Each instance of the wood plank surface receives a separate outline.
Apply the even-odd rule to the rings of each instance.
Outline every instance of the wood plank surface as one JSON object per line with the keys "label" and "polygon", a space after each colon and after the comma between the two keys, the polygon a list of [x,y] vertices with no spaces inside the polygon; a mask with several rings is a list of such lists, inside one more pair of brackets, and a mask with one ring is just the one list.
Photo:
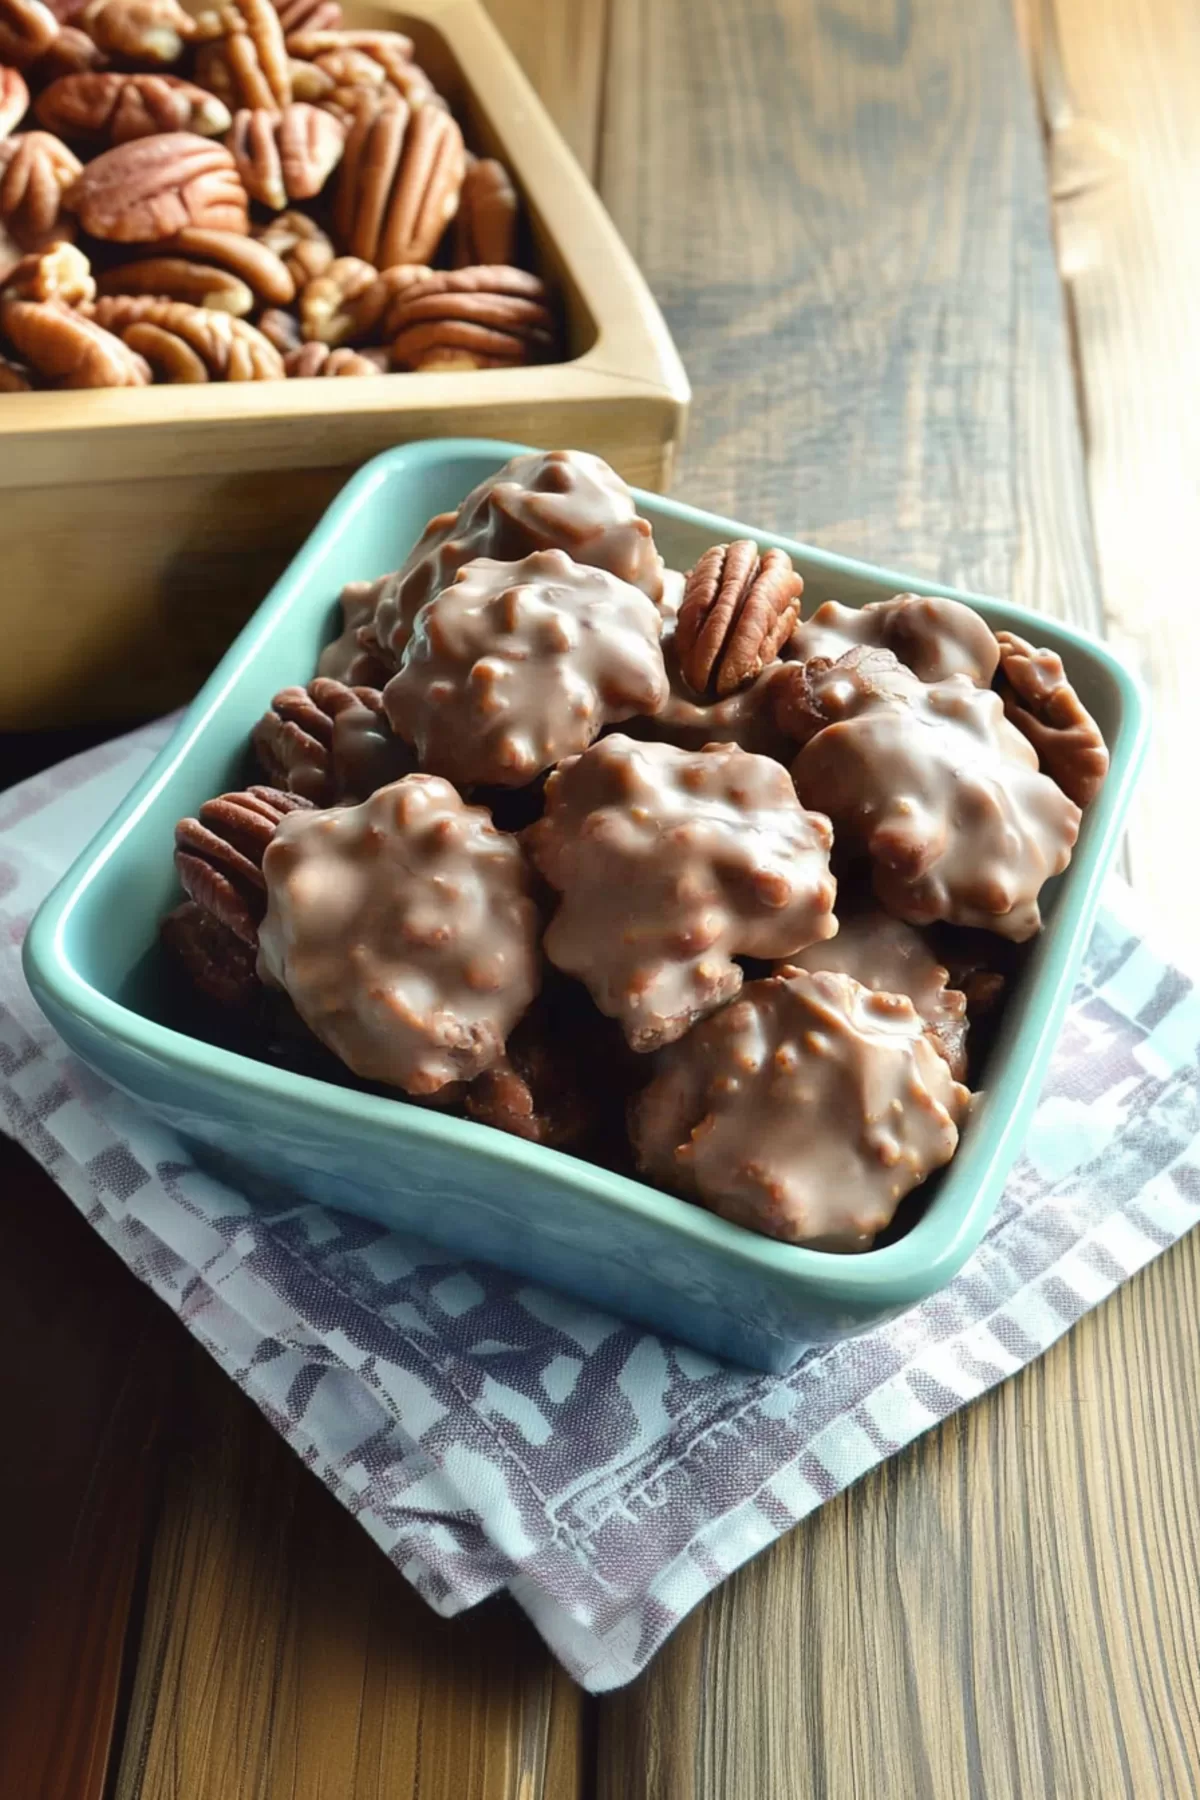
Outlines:
{"label": "wood plank surface", "polygon": [[[615,0],[601,168],[603,191],[666,308],[697,393],[678,489],[688,497],[847,550],[1097,624],[1101,622],[1068,336],[1052,245],[1038,127],[1005,5],[857,0],[724,5]],[[1200,1250],[1194,1238],[1136,1280],[1033,1368],[844,1495],[741,1573],[685,1624],[640,1683],[600,1705],[598,1792],[608,1800],[910,1796],[1060,1797],[1189,1795],[1200,1790],[1200,1701],[1195,1407]],[[1159,612],[1145,587],[1130,601],[1125,633],[1156,634]],[[1175,599],[1162,653],[1195,627],[1186,599]],[[1111,3],[1107,55],[1118,84],[1125,30]],[[1079,0],[1072,16],[1096,59],[1097,9]],[[1152,0],[1130,4],[1143,40],[1155,37]],[[1103,381],[1080,338],[1086,394]],[[1186,260],[1166,307],[1189,299]],[[1125,106],[1144,107],[1147,90],[1128,84]],[[1177,185],[1195,164],[1172,162]]]}
{"label": "wood plank surface", "polygon": [[0,1478],[0,1794],[11,1800],[102,1800],[114,1730],[119,1728],[127,1644],[136,1643],[137,1583],[157,1492],[158,1442],[181,1342],[175,1324],[95,1235],[56,1186],[11,1141],[0,1139],[0,1365],[5,1371],[5,1451]]}
{"label": "wood plank surface", "polygon": [[146,1588],[145,1614],[114,1800],[437,1800],[573,1800],[581,1783],[583,1699],[513,1606],[497,1603],[464,1620],[443,1622],[428,1609],[357,1524],[198,1348],[191,1347]]}
{"label": "wood plank surface", "polygon": [[1200,203],[1200,14],[1192,0],[1040,0],[1031,17],[1032,46],[1043,104],[1061,269],[1073,321],[1087,449],[1087,466],[1107,631],[1141,667],[1153,692],[1155,730],[1148,771],[1129,827],[1129,859],[1134,880],[1153,894],[1156,909],[1200,967],[1200,942],[1189,884],[1178,879],[1179,773],[1194,757],[1193,685],[1200,670],[1200,351]]}

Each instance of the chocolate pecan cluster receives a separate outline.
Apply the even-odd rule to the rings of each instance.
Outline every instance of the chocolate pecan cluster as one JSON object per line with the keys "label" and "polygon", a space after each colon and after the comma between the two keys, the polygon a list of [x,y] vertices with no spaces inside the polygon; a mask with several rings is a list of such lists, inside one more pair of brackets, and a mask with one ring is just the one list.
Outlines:
{"label": "chocolate pecan cluster", "polygon": [[0,391],[297,378],[374,377],[382,373],[504,368],[554,358],[560,334],[557,310],[542,280],[523,265],[525,233],[517,190],[502,163],[473,155],[455,118],[400,31],[347,29],[337,0],[231,0],[195,14],[165,0],[0,0]]}
{"label": "chocolate pecan cluster", "polygon": [[[1042,888],[1063,869],[1108,765],[1104,741],[1056,655],[999,632],[961,602],[907,594],[854,609],[829,600],[801,622],[802,580],[784,551],[745,540],[708,547],[684,577],[669,572],[627,486],[596,456],[558,451],[520,456],[431,521],[400,569],[350,584],[340,595],[341,626],[309,682],[279,690],[251,735],[262,783],[213,798],[177,827],[176,862],[187,900],[164,922],[163,941],[198,990],[238,1023],[244,1047],[642,1175],[747,1228],[823,1251],[862,1251],[889,1229],[905,1197],[953,1156],[1022,947],[1040,930]],[[87,278],[65,250],[43,280],[75,292]]]}

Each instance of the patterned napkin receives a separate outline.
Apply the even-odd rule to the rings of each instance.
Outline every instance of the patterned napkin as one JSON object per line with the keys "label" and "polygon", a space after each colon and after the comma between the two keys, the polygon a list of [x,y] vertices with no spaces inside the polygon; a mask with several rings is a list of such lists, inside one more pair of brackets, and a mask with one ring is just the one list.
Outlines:
{"label": "patterned napkin", "polygon": [[979,1252],[950,1288],[874,1333],[809,1355],[784,1379],[740,1372],[484,1265],[466,1264],[424,1243],[268,1189],[202,1174],[181,1142],[73,1060],[39,1013],[20,975],[19,945],[38,902],[170,735],[167,721],[74,760],[0,797],[0,1121],[47,1168],[104,1239],[165,1300],[439,1613],[453,1615],[502,1587],[511,1591],[568,1669],[593,1692],[629,1682],[688,1611],[725,1576],[867,1470],[1029,1361],[1200,1218],[1200,1002],[1189,981],[1141,942],[1119,885],[1099,923],[1026,1148]]}

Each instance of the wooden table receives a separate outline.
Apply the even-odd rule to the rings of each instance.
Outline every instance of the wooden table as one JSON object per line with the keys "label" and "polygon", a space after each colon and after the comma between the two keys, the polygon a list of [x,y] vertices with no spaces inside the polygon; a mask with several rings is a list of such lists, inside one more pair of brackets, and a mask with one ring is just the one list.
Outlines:
{"label": "wooden table", "polygon": [[[733,1579],[683,1625],[641,1682],[596,1704],[583,1699],[508,1604],[448,1625],[431,1616],[363,1535],[23,1156],[0,1145],[0,1330],[7,1459],[0,1496],[0,1794],[18,1800],[608,1800],[967,1799],[1152,1800],[1200,1793],[1199,1237],[1185,1241],[1086,1319],[1044,1359],[843,1495]],[[696,386],[694,421],[676,487],[697,502],[845,550],[1102,625],[1141,658],[1158,699],[1158,744],[1128,845],[1131,872],[1167,917],[1187,926],[1193,901],[1172,883],[1181,777],[1189,793],[1200,609],[1195,602],[1200,340],[1191,303],[1200,269],[1200,25],[1193,0],[1023,0],[1017,20],[1001,0],[493,0],[497,16],[595,180],[663,302]]]}

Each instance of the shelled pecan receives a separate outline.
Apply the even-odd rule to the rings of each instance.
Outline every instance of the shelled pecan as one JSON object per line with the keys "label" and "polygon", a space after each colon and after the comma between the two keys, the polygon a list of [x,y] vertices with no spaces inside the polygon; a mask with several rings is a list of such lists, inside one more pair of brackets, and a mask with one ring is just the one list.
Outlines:
{"label": "shelled pecan", "polygon": [[518,196],[508,172],[497,159],[472,159],[465,172],[455,224],[453,261],[456,267],[511,265],[515,263],[519,217]]}
{"label": "shelled pecan", "polygon": [[91,236],[119,243],[159,242],[192,225],[244,232],[248,229],[247,198],[229,149],[195,134],[180,132],[137,139],[109,150],[87,165],[70,186],[64,202]]}
{"label": "shelled pecan", "polygon": [[386,373],[388,369],[387,351],[376,349],[357,350],[346,346],[335,348],[318,341],[310,341],[291,349],[284,357],[285,372],[289,378],[334,377],[368,377]]}
{"label": "shelled pecan", "polygon": [[339,0],[279,0],[276,6],[285,35],[302,31],[338,30],[341,26],[343,15]]}
{"label": "shelled pecan", "polygon": [[30,79],[36,86],[43,87],[67,75],[100,72],[108,68],[109,58],[87,33],[73,25],[64,25],[42,56],[27,71]]}
{"label": "shelled pecan", "polygon": [[266,892],[262,869],[263,856],[281,820],[291,812],[312,806],[304,797],[265,786],[253,786],[243,791],[224,794],[204,803],[197,816],[181,819],[175,829],[175,866],[186,895],[245,943],[256,945],[258,924],[266,909]]}
{"label": "shelled pecan", "polygon": [[63,137],[109,146],[162,133],[184,131],[204,137],[219,137],[231,124],[230,112],[220,100],[195,84],[171,75],[107,72],[64,75],[39,94],[34,110],[41,125]]}
{"label": "shelled pecan", "polygon": [[285,306],[295,297],[295,283],[287,266],[266,243],[240,233],[199,227],[188,227],[156,246],[157,251],[201,262],[225,270],[249,287],[260,305]]}
{"label": "shelled pecan", "polygon": [[201,43],[196,57],[196,78],[233,107],[266,107],[281,109],[291,103],[292,93],[289,61],[279,16],[270,0],[230,0],[214,12],[205,12],[196,20],[196,34]]}
{"label": "shelled pecan", "polygon": [[296,290],[300,290],[310,281],[326,272],[334,261],[336,252],[330,239],[317,223],[306,214],[296,211],[287,211],[254,230],[254,238],[281,259],[293,280]]}
{"label": "shelled pecan", "polygon": [[5,302],[0,317],[0,328],[27,364],[49,385],[66,389],[148,385],[151,371],[142,357],[99,324],[57,300],[38,301],[14,300]]}
{"label": "shelled pecan", "polygon": [[[193,359],[199,359],[209,380],[229,382],[284,379],[282,360],[273,345],[247,321],[224,312],[148,296],[106,296],[94,302],[93,315],[98,322],[138,349],[149,359],[161,355],[165,379],[201,379]],[[166,344],[159,333],[180,341],[193,355],[186,359]],[[152,336],[139,330],[146,325],[156,328]],[[175,371],[185,367],[191,372],[186,377]]]}
{"label": "shelled pecan", "polygon": [[284,359],[285,373],[291,373],[287,366],[288,358],[292,352],[300,348],[303,342],[301,335],[299,321],[295,314],[279,307],[268,307],[260,314],[256,322],[259,330],[274,346]]}
{"label": "shelled pecan", "polygon": [[233,154],[242,182],[251,197],[279,212],[291,202],[318,195],[343,152],[346,133],[336,117],[305,103],[290,103],[280,111],[262,108],[240,110],[235,116],[226,141]]}
{"label": "shelled pecan", "polygon": [[773,548],[761,553],[751,540],[740,540],[707,550],[687,578],[675,631],[675,649],[681,674],[694,693],[724,697],[750,682],[777,657],[796,623],[803,584],[785,551]]}
{"label": "shelled pecan", "polygon": [[228,270],[179,257],[157,256],[122,264],[104,272],[97,285],[101,295],[144,295],[175,300],[194,306],[207,307],[243,318],[255,308],[255,295],[248,286]]}
{"label": "shelled pecan", "polygon": [[375,284],[378,272],[373,265],[355,257],[347,256],[335,259],[325,272],[306,284],[300,295],[299,308],[302,336],[307,341],[318,341],[334,346],[344,343],[354,334],[358,317],[353,305]]}
{"label": "shelled pecan", "polygon": [[8,394],[31,391],[33,384],[28,370],[18,363],[0,353],[0,394]]}
{"label": "shelled pecan", "polygon": [[431,272],[406,287],[394,300],[383,323],[384,335],[390,339],[393,367],[411,370],[508,367],[545,358],[554,344],[554,321],[543,282],[535,275],[515,268],[489,267]]}
{"label": "shelled pecan", "polygon": [[79,177],[83,166],[55,136],[41,131],[29,131],[0,140],[0,222],[22,249],[38,248],[62,227],[62,235],[71,236],[70,226],[62,217],[64,194]]}
{"label": "shelled pecan", "polygon": [[380,267],[428,262],[456,210],[465,167],[462,135],[453,119],[439,108],[423,106],[415,110],[399,98],[387,102],[374,116],[355,122],[347,137],[333,213],[334,236],[346,251]]}
{"label": "shelled pecan", "polygon": [[3,281],[3,298],[37,301],[58,300],[69,307],[84,304],[94,299],[96,288],[88,258],[74,245],[63,242],[49,246],[46,250],[26,254]]}
{"label": "shelled pecan", "polygon": [[195,20],[174,0],[91,0],[80,15],[80,23],[101,50],[124,61],[153,69],[170,67],[179,61],[186,47],[196,36]]}
{"label": "shelled pecan", "polygon": [[225,1009],[243,1009],[258,1000],[262,991],[256,975],[256,950],[197,902],[189,900],[172,911],[160,925],[161,940],[168,953],[178,961],[197,990]]}
{"label": "shelled pecan", "polygon": [[0,0],[0,63],[10,68],[23,69],[36,62],[52,44],[60,28],[54,13],[39,0]]}
{"label": "shelled pecan", "polygon": [[0,138],[6,138],[22,120],[29,106],[30,99],[28,86],[19,71],[10,67],[0,66]]}

